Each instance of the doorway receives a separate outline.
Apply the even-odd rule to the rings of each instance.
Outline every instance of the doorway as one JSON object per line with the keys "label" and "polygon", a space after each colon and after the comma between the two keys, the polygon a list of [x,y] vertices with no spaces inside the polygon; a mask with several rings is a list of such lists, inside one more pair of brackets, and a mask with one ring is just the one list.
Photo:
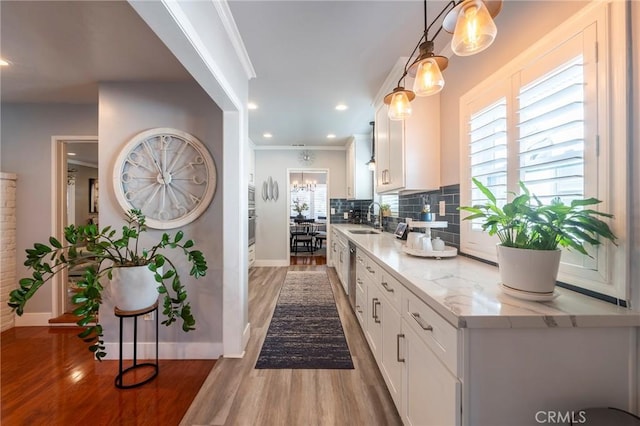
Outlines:
{"label": "doorway", "polygon": [[[98,142],[97,137],[62,137],[53,137],[55,164],[53,171],[55,184],[52,193],[52,197],[54,217],[54,228],[53,233],[60,241],[64,241],[64,227],[71,225],[99,224],[99,217]],[[75,271],[63,271],[53,283],[53,312],[55,316],[49,323],[71,323],[76,322],[72,314],[73,308],[71,298],[74,293],[74,282],[79,278]]]}
{"label": "doorway", "polygon": [[329,169],[288,169],[288,176],[288,219],[289,226],[288,245],[290,265],[325,265],[327,261],[327,229],[330,219],[329,212]]}

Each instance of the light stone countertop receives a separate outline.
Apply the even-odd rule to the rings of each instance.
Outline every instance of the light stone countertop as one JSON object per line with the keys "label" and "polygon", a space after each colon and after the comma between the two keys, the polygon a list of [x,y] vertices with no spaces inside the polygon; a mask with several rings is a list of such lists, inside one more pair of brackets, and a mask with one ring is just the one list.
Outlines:
{"label": "light stone countertop", "polygon": [[372,229],[368,226],[348,224],[334,224],[335,228],[371,257],[407,288],[457,328],[535,328],[558,327],[640,327],[640,312],[621,307],[565,289],[557,287],[558,297],[550,302],[535,302],[518,299],[505,294],[499,288],[498,268],[463,256],[439,259],[415,257],[402,252],[402,245],[406,242],[396,239],[391,233],[373,234],[354,234],[347,231],[351,229]]}

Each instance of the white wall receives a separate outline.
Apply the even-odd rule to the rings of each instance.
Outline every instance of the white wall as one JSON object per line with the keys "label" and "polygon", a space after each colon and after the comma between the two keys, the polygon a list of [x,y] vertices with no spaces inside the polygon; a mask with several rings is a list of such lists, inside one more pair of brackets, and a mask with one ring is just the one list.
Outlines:
{"label": "white wall", "polygon": [[[445,85],[441,95],[441,185],[445,186],[459,183],[459,98],[468,91],[493,73],[539,39],[543,35],[549,32],[588,3],[581,1],[505,1],[503,5],[503,10],[495,19],[498,30],[498,34],[493,44],[486,50],[476,55],[464,57],[450,56],[448,68],[444,71]],[[448,37],[445,32],[438,37]]]}
{"label": "white wall", "polygon": [[[17,274],[18,278],[31,275],[23,265],[25,249],[32,247],[35,242],[46,242],[53,233],[52,224],[51,174],[52,170],[52,135],[76,135],[81,136],[96,135],[98,131],[98,115],[96,105],[41,104],[2,104],[1,117],[2,171],[16,173],[18,177],[16,198],[17,210],[16,248],[18,257]],[[50,318],[52,314],[52,301],[51,286],[48,282],[31,300],[25,311],[25,319],[31,315]]]}
{"label": "white wall", "polygon": [[[223,179],[222,112],[196,83],[106,83],[99,86],[99,175],[101,190],[99,202],[99,219],[102,227],[111,225],[118,229],[122,226],[123,211],[115,198],[112,178],[115,159],[127,141],[140,132],[157,127],[172,127],[194,135],[208,148],[216,164],[218,175],[217,189],[213,200],[206,211],[195,221],[181,228],[187,238],[194,239],[197,248],[204,253],[208,266],[207,274],[204,278],[196,280],[189,276],[189,268],[185,258],[177,251],[168,251],[166,255],[180,266],[179,272],[189,294],[189,298],[196,321],[196,330],[185,334],[177,323],[169,328],[160,326],[161,358],[213,358],[219,356],[222,350],[222,327],[223,223],[222,216],[224,183]],[[101,309],[101,320],[104,326],[104,338],[107,343],[110,358],[117,357],[118,327],[117,319],[112,315],[114,305],[106,298]],[[139,341],[153,339],[152,323],[146,323],[141,327]],[[143,240],[151,244],[160,238],[162,231],[150,230]]]}
{"label": "white wall", "polygon": [[242,356],[250,334],[250,325],[248,321],[248,280],[247,225],[247,185],[248,127],[247,116],[248,80],[255,76],[253,70],[244,50],[226,2],[186,2],[128,1],[135,10],[166,45],[209,96],[223,110],[224,178],[225,189],[223,215],[225,225],[223,233],[224,244],[223,299],[224,311],[223,326],[224,356]]}
{"label": "white wall", "polygon": [[[287,203],[287,168],[294,168],[301,169],[310,168],[329,169],[329,198],[346,198],[346,151],[342,150],[325,151],[321,150],[314,150],[315,158],[312,164],[306,165],[299,162],[300,150],[272,150],[256,149],[256,214],[258,214],[256,236],[256,265],[289,265],[287,253],[289,231],[288,227],[289,207]],[[278,182],[280,195],[278,201],[263,201],[260,195],[262,183],[270,177]]]}

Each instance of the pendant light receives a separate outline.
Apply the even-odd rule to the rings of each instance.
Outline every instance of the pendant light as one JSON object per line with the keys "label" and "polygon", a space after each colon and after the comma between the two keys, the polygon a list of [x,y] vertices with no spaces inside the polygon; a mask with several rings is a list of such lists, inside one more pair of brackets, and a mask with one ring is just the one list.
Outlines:
{"label": "pendant light", "polygon": [[451,47],[454,53],[459,56],[469,56],[481,52],[490,46],[493,42],[497,34],[497,28],[492,18],[498,15],[502,8],[502,1],[464,0],[453,9],[445,18],[442,25],[446,32],[453,33],[453,37],[451,43]]}
{"label": "pendant light", "polygon": [[371,152],[371,159],[365,164],[367,165],[369,170],[371,171],[375,171],[375,165],[376,167],[375,158],[375,121],[372,121],[369,123],[372,127],[372,131]]}
{"label": "pendant light", "polygon": [[403,87],[398,85],[393,91],[393,92],[384,97],[384,102],[389,105],[388,116],[390,120],[403,120],[411,116],[412,109],[410,102],[415,98],[415,94],[411,91],[407,90]]}
{"label": "pendant light", "polygon": [[436,94],[443,89],[445,83],[442,71],[448,66],[448,58],[441,56],[437,56],[433,54],[434,41],[427,41],[421,44],[420,49],[421,53],[414,63],[408,68],[408,74],[415,77],[414,81],[413,90],[416,96],[427,96]]}
{"label": "pendant light", "polygon": [[[445,82],[442,73],[448,65],[448,58],[434,54],[434,41],[442,30],[453,33],[452,46],[453,52],[460,56],[467,56],[480,52],[490,46],[495,39],[497,32],[496,26],[492,19],[502,10],[502,0],[453,0],[446,4],[433,21],[427,26],[427,2],[424,0],[424,31],[422,35],[404,67],[404,71],[393,91],[385,96],[384,103],[389,105],[388,116],[390,120],[402,120],[411,116],[411,107],[410,102],[417,96],[427,96],[437,94],[443,89]],[[413,90],[407,90],[400,84],[407,75],[414,77]],[[430,40],[428,32],[439,20],[445,14],[441,24]],[[411,61],[419,48],[417,59]]]}

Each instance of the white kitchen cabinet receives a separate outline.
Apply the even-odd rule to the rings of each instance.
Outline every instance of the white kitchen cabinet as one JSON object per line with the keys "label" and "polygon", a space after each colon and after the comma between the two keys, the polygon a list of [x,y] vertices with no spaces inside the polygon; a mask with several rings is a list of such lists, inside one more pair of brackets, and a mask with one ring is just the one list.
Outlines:
{"label": "white kitchen cabinet", "polygon": [[396,407],[400,407],[402,403],[402,385],[404,365],[400,354],[403,334],[401,328],[401,316],[394,308],[388,298],[383,296],[380,309],[382,326],[381,367],[383,376]]}
{"label": "white kitchen cabinet", "polygon": [[346,157],[346,185],[347,183],[346,193],[348,199],[372,199],[373,182],[372,171],[370,171],[366,163],[371,159],[371,141],[365,137],[359,135],[350,138],[350,140],[347,144]]}
{"label": "white kitchen cabinet", "polygon": [[403,336],[403,350],[400,355],[404,361],[402,370],[403,388],[403,398],[400,413],[404,424],[416,426],[453,426],[461,424],[461,390],[460,383],[431,350],[412,329],[407,320],[403,318],[402,322]]}
{"label": "white kitchen cabinet", "polygon": [[338,276],[340,282],[346,294],[348,294],[349,266],[349,252],[348,239],[338,232],[332,232],[331,250],[332,262]]}
{"label": "white kitchen cabinet", "polygon": [[365,332],[367,339],[374,357],[379,364],[381,363],[382,355],[381,349],[383,342],[382,325],[381,294],[378,288],[370,283],[368,283],[368,292],[367,294],[368,304],[367,308],[369,312],[367,320],[367,328]]}
{"label": "white kitchen cabinet", "polygon": [[251,145],[249,148],[249,162],[248,167],[249,173],[248,180],[249,185],[253,185],[255,186],[256,179],[255,178],[255,149]]}
{"label": "white kitchen cabinet", "polygon": [[367,283],[363,281],[361,277],[357,275],[356,278],[356,288],[355,311],[356,317],[358,320],[362,329],[362,330],[366,330],[368,314],[367,292],[368,288]]}
{"label": "white kitchen cabinet", "polygon": [[388,120],[388,105],[382,104],[376,111],[376,193],[404,191],[421,191],[438,189],[440,184],[440,96],[417,97],[412,103],[412,116],[404,121]]}

